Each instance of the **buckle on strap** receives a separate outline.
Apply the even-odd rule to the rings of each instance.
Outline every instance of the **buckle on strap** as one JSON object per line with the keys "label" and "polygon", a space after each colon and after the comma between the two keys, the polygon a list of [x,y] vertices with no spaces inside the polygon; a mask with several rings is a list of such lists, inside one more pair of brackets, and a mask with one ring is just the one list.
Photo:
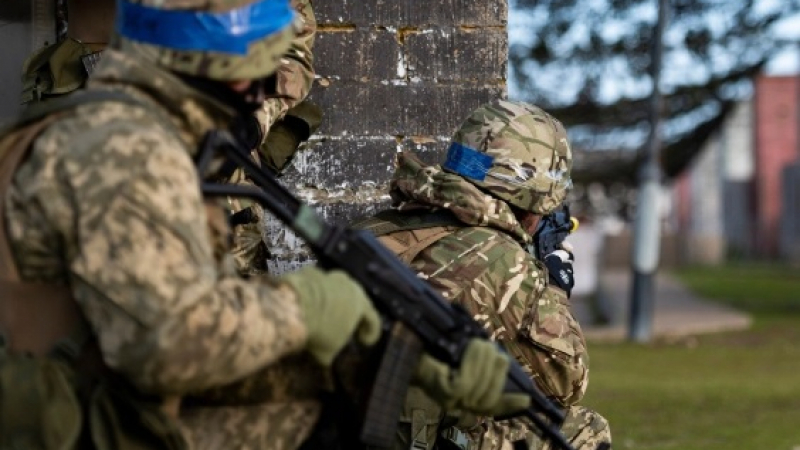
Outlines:
{"label": "buckle on strap", "polygon": [[472,444],[470,439],[467,434],[455,427],[448,427],[440,430],[440,438],[448,441],[456,447],[461,450],[471,450]]}
{"label": "buckle on strap", "polygon": [[410,450],[427,450],[428,445],[427,434],[427,426],[425,410],[421,409],[415,409],[412,411],[411,430],[411,445]]}

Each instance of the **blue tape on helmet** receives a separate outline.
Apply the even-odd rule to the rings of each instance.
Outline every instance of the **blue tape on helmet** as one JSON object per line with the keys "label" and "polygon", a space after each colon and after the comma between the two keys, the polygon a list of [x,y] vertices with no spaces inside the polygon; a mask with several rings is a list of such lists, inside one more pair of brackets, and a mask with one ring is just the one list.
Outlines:
{"label": "blue tape on helmet", "polygon": [[239,8],[223,12],[213,12],[186,10],[166,10],[132,3],[125,0],[120,0],[117,5],[117,33],[132,40],[179,50],[211,51],[245,56],[251,44],[283,29],[293,22],[295,14],[288,0],[261,0]]}
{"label": "blue tape on helmet", "polygon": [[462,145],[454,141],[449,147],[446,159],[443,165],[444,168],[463,176],[479,181],[483,181],[492,165],[494,157]]}

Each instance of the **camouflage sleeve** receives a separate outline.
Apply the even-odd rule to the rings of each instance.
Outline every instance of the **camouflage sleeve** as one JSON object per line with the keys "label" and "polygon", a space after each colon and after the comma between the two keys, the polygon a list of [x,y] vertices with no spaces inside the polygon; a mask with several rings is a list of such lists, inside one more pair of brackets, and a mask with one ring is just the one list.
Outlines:
{"label": "camouflage sleeve", "polygon": [[477,320],[483,323],[493,338],[501,342],[546,393],[566,405],[576,403],[583,395],[586,388],[588,369],[588,358],[583,336],[578,324],[571,314],[565,292],[547,286],[547,274],[522,248],[516,251],[509,250],[493,262],[491,267],[472,283],[470,308]]}
{"label": "camouflage sleeve", "polygon": [[[588,367],[589,361],[584,338],[579,325],[569,310],[569,302],[565,292],[557,288],[548,286],[538,295],[534,294],[526,302],[528,306],[519,331],[520,359],[530,370],[536,383],[548,394],[554,397],[564,405],[574,405],[584,396],[588,381]],[[547,277],[539,270],[540,277]]]}
{"label": "camouflage sleeve", "polygon": [[312,50],[317,27],[317,23],[312,7],[311,0],[292,0],[292,5],[302,18],[302,29],[293,42],[276,74],[276,95],[266,100],[262,108],[255,113],[262,128],[262,136],[266,136],[268,131],[274,122],[282,118],[287,111],[305,99],[311,88],[314,79],[313,56]]}
{"label": "camouflage sleeve", "polygon": [[[293,289],[273,282],[242,279],[224,264],[226,260],[214,252],[206,213],[193,163],[184,146],[157,126],[143,126],[141,117],[131,117],[129,108],[120,112],[120,120],[82,129],[102,129],[103,134],[87,133],[81,140],[70,140],[70,151],[57,176],[66,183],[62,209],[70,212],[62,227],[76,247],[67,252],[74,292],[97,336],[107,365],[124,374],[144,391],[163,393],[181,393],[215,386],[242,378],[290,353],[301,350],[307,336]],[[67,142],[57,140],[58,126],[48,131],[50,138],[38,140],[44,147],[63,148]],[[61,133],[69,138],[67,129],[77,124],[65,124]],[[107,109],[102,111],[107,116],[115,112]]]}

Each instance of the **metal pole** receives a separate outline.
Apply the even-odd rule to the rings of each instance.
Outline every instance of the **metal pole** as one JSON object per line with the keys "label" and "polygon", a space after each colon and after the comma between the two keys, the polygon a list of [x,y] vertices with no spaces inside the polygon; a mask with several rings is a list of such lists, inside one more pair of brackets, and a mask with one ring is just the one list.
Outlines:
{"label": "metal pole", "polygon": [[661,127],[662,97],[660,89],[660,83],[663,52],[663,35],[666,24],[667,8],[667,0],[657,0],[658,10],[653,41],[651,67],[651,76],[653,84],[650,117],[651,129],[645,158],[639,170],[639,188],[636,214],[634,224],[634,235],[632,255],[632,280],[628,338],[632,341],[642,343],[650,341],[652,334],[653,315],[655,299],[655,274],[658,265],[660,245],[660,230],[659,203],[662,174],[659,159],[661,144]]}

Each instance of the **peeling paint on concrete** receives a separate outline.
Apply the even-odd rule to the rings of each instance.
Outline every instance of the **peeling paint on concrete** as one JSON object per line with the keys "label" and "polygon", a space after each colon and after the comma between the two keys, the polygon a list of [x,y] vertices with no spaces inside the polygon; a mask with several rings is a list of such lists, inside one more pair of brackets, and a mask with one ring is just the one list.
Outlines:
{"label": "peeling paint on concrete", "polygon": [[[322,107],[324,114],[322,126],[287,169],[282,181],[329,220],[336,223],[345,223],[389,206],[388,186],[398,151],[415,151],[428,165],[442,161],[450,135],[474,107],[506,94],[507,46],[507,0],[440,0],[421,8],[417,0],[343,0],[315,4],[319,29],[315,50],[317,77],[310,99]],[[273,255],[268,264],[272,273],[281,273],[313,262],[314,258],[299,238],[273,219],[269,221],[265,233]]]}

